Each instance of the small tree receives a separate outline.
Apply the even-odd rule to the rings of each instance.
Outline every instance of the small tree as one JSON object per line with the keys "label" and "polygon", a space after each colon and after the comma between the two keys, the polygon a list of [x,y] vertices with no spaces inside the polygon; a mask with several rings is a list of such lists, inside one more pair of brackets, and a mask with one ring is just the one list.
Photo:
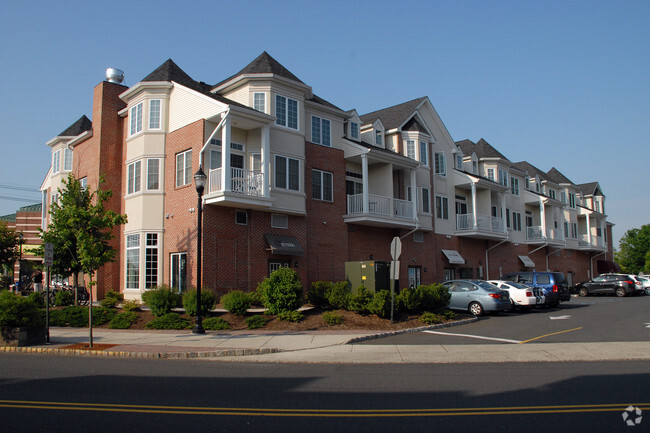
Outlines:
{"label": "small tree", "polygon": [[0,221],[0,269],[4,266],[10,266],[15,262],[18,257],[19,236],[14,230],[10,229],[4,221]]}
{"label": "small tree", "polygon": [[258,287],[258,291],[262,297],[264,305],[272,315],[284,311],[292,311],[298,309],[302,304],[302,293],[303,289],[302,284],[298,275],[292,268],[283,267],[273,272],[270,277],[261,282]]}
{"label": "small tree", "polygon": [[650,224],[646,224],[639,229],[637,228],[629,230],[622,237],[619,244],[619,250],[614,254],[616,262],[620,265],[623,272],[637,274],[642,271],[646,272],[650,272],[650,262],[646,259],[650,259],[650,255],[647,254],[650,252]]}

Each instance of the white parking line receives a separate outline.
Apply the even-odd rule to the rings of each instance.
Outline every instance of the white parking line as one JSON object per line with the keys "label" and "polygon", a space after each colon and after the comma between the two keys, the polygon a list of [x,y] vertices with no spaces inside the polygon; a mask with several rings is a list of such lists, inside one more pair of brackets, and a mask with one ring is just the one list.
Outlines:
{"label": "white parking line", "polygon": [[522,342],[515,340],[507,339],[481,336],[465,334],[448,333],[444,332],[425,330],[424,333],[430,333],[434,334],[452,336],[472,338],[479,339],[497,341],[505,342],[509,343],[518,344]]}

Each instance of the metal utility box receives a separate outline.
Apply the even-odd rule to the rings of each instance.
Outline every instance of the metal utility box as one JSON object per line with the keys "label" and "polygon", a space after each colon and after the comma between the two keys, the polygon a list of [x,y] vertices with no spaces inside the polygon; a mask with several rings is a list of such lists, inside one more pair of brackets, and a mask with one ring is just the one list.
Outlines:
{"label": "metal utility box", "polygon": [[370,292],[374,292],[382,290],[390,290],[390,262],[386,261],[361,261],[357,262],[345,262],[346,279],[349,283],[353,294],[363,284]]}

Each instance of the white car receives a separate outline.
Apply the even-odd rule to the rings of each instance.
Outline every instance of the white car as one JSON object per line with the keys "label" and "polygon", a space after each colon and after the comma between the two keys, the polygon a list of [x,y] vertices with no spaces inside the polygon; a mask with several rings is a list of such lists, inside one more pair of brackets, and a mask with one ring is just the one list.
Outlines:
{"label": "white car", "polygon": [[545,304],[546,300],[545,297],[540,289],[534,289],[527,285],[517,282],[497,280],[489,280],[488,282],[503,290],[507,290],[509,292],[512,305],[523,309],[530,309],[532,306]]}
{"label": "white car", "polygon": [[645,291],[646,295],[650,295],[650,275],[640,275],[636,278],[642,283],[643,290]]}

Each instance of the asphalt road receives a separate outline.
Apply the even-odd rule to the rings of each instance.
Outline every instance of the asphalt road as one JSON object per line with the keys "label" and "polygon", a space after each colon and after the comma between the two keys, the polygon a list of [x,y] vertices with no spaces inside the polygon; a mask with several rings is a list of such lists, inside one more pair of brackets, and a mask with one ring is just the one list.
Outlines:
{"label": "asphalt road", "polygon": [[[0,353],[0,432],[172,432],[195,431],[226,432],[375,432],[379,431],[404,432],[474,432],[648,431],[650,367],[647,362],[626,362],[409,365],[245,364],[205,361],[184,361],[67,357]],[[635,427],[627,426],[622,415],[630,404],[646,414]],[[628,414],[627,419],[638,419],[636,412]]]}
{"label": "asphalt road", "polygon": [[650,341],[650,296],[640,296],[620,298],[609,296],[591,296],[586,298],[572,297],[571,301],[551,309],[536,308],[528,312],[521,312],[490,314],[482,317],[476,322],[458,327],[427,332],[412,333],[376,339],[362,344],[383,345],[381,344],[414,345],[439,344],[447,345],[466,344],[509,344],[591,342],[615,342]]}

